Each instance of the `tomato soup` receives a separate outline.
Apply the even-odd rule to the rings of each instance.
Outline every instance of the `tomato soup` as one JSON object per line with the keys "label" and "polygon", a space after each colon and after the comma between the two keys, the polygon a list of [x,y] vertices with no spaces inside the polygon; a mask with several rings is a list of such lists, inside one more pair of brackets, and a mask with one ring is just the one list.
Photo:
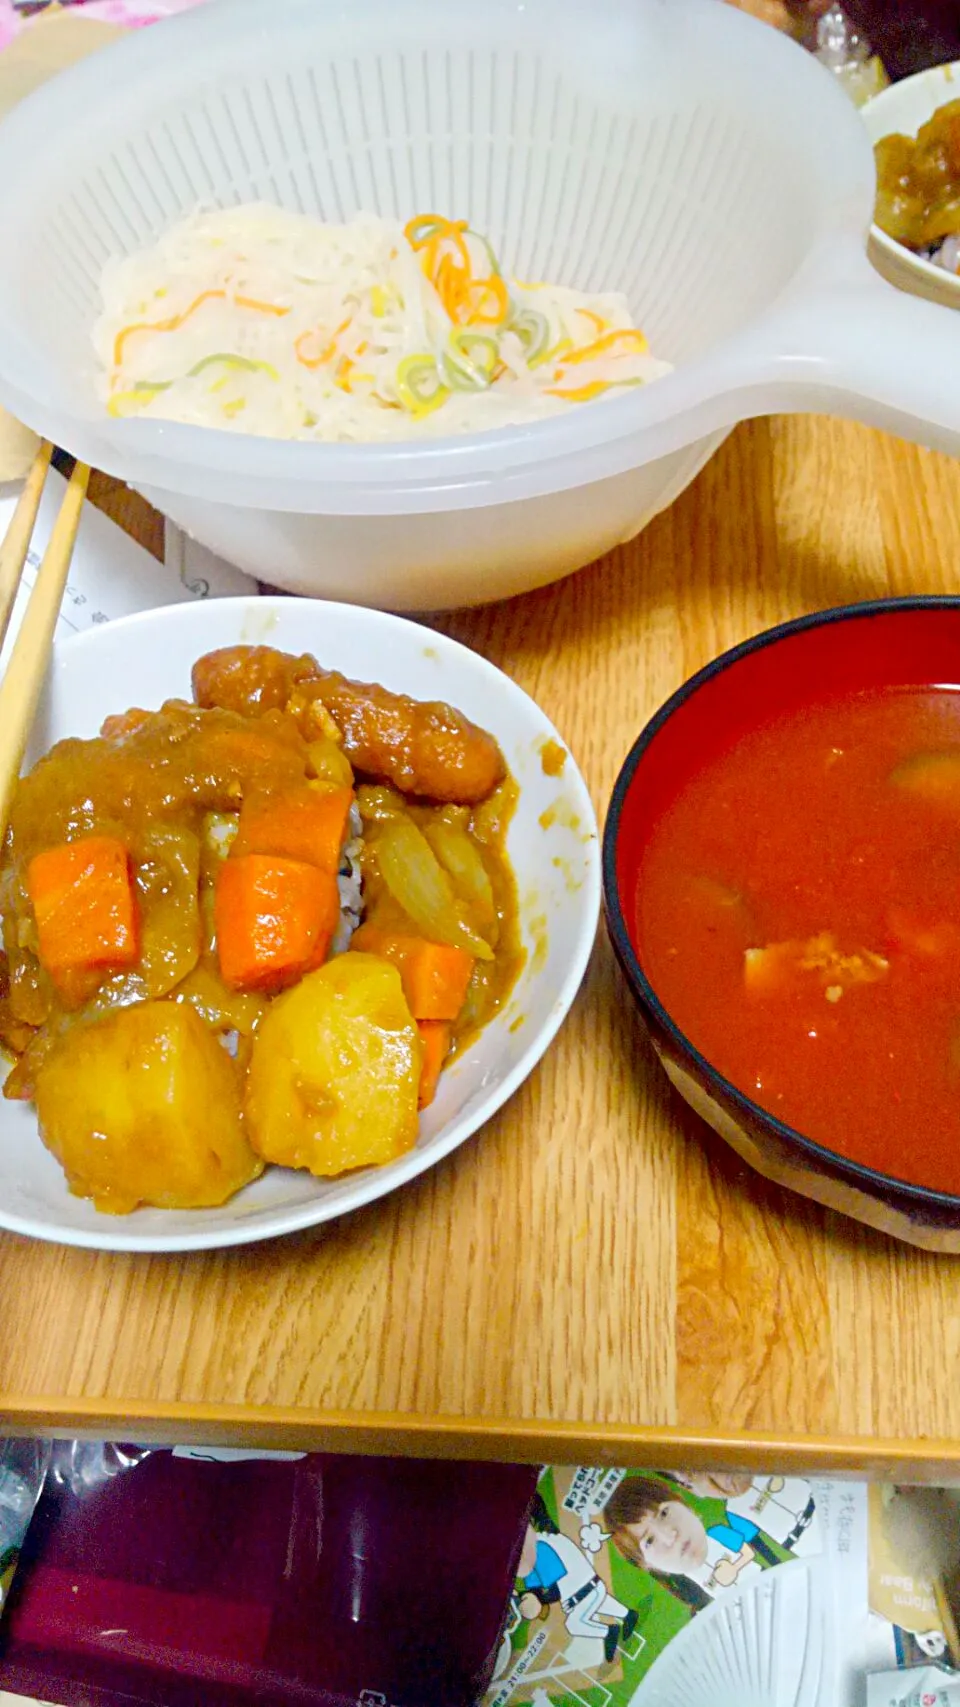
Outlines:
{"label": "tomato soup", "polygon": [[910,1182],[960,1194],[960,692],[907,688],[854,694],[813,705],[759,727],[692,777],[659,818],[642,856],[637,893],[637,937],[642,967],[667,1012],[694,1046],[734,1085],[778,1119],[855,1161]]}

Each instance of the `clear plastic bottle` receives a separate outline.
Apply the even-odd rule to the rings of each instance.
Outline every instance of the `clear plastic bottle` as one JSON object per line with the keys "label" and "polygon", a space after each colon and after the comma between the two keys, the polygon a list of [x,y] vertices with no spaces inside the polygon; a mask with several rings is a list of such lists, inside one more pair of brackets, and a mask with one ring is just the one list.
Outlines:
{"label": "clear plastic bottle", "polygon": [[815,51],[817,59],[839,79],[857,106],[862,105],[885,86],[888,80],[884,68],[865,37],[856,27],[842,6],[834,3],[816,22]]}

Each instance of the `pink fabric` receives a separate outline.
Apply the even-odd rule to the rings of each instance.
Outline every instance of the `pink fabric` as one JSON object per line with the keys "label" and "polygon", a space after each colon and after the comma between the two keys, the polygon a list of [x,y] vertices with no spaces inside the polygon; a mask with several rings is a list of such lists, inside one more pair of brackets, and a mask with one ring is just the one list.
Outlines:
{"label": "pink fabric", "polygon": [[[97,19],[126,27],[137,27],[159,21],[201,2],[201,0],[73,0],[72,8]],[[12,0],[0,0],[0,52],[23,28],[29,28],[32,19],[46,11],[50,0],[35,0],[27,13],[15,6]]]}
{"label": "pink fabric", "polygon": [[85,14],[114,24],[135,27],[155,22],[198,4],[199,0],[144,0],[82,0],[82,9]]}
{"label": "pink fabric", "polygon": [[9,0],[0,0],[0,50],[6,47],[18,32],[22,25],[21,21]]}

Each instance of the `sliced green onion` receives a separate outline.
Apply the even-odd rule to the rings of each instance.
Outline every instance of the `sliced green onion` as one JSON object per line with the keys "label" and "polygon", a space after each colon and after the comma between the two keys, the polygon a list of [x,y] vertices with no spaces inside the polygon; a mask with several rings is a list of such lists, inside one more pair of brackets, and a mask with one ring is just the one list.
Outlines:
{"label": "sliced green onion", "polygon": [[548,361],[565,353],[573,347],[570,337],[561,337],[555,344],[543,350],[536,357],[526,359],[531,370],[539,367]]}
{"label": "sliced green onion", "polygon": [[221,363],[237,369],[253,372],[260,371],[265,372],[274,380],[279,380],[279,374],[272,364],[247,358],[234,353],[225,352],[212,354],[202,359],[189,370],[187,377],[195,377],[212,365]]}
{"label": "sliced green onion", "polygon": [[402,405],[413,415],[418,417],[431,412],[442,405],[450,397],[450,388],[443,383],[434,358],[427,354],[405,357],[398,365],[395,382],[397,393]]}
{"label": "sliced green onion", "polygon": [[441,357],[444,374],[451,388],[462,391],[478,391],[488,389],[499,361],[499,348],[496,339],[488,334],[462,329],[452,333],[448,341],[448,348]]}
{"label": "sliced green onion", "polygon": [[511,318],[506,329],[514,333],[521,343],[527,363],[531,366],[537,364],[547,350],[550,334],[550,325],[545,315],[533,309],[525,308]]}
{"label": "sliced green onion", "polygon": [[138,381],[128,390],[115,393],[107,402],[107,413],[114,418],[126,418],[147,405],[154,395],[168,388],[172,382],[156,382]]}
{"label": "sliced green onion", "polygon": [[487,237],[468,225],[467,230],[468,234],[476,238],[482,245],[488,257],[491,272],[496,275],[502,277],[502,271],[494,250]]}

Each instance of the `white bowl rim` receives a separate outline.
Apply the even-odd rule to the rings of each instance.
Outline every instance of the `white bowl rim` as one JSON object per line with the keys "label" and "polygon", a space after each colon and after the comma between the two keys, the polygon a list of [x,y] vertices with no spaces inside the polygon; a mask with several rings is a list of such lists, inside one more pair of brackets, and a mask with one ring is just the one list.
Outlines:
{"label": "white bowl rim", "polygon": [[[596,939],[601,905],[601,866],[598,822],[589,791],[567,742],[529,694],[489,660],[445,634],[403,617],[347,603],[282,595],[248,595],[175,604],[132,614],[74,635],[56,644],[54,658],[99,645],[105,632],[130,634],[156,626],[180,626],[204,608],[268,618],[273,612],[295,606],[308,606],[373,627],[401,628],[447,653],[460,654],[495,685],[498,693],[525,701],[536,713],[544,739],[557,741],[567,754],[563,776],[584,830],[585,875],[576,896],[578,922],[574,949],[547,1016],[530,1036],[515,1066],[481,1098],[468,1115],[454,1118],[427,1150],[415,1145],[405,1156],[383,1168],[358,1169],[349,1188],[333,1202],[323,1200],[264,1212],[253,1227],[247,1221],[205,1232],[135,1234],[135,1213],[124,1217],[102,1216],[103,1229],[55,1228],[52,1224],[8,1211],[0,1200],[0,1229],[59,1245],[103,1251],[151,1254],[209,1250],[252,1244],[321,1226],[389,1195],[449,1156],[494,1117],[537,1066],[558,1033],[581,987]],[[173,1212],[202,1217],[204,1210]]]}

